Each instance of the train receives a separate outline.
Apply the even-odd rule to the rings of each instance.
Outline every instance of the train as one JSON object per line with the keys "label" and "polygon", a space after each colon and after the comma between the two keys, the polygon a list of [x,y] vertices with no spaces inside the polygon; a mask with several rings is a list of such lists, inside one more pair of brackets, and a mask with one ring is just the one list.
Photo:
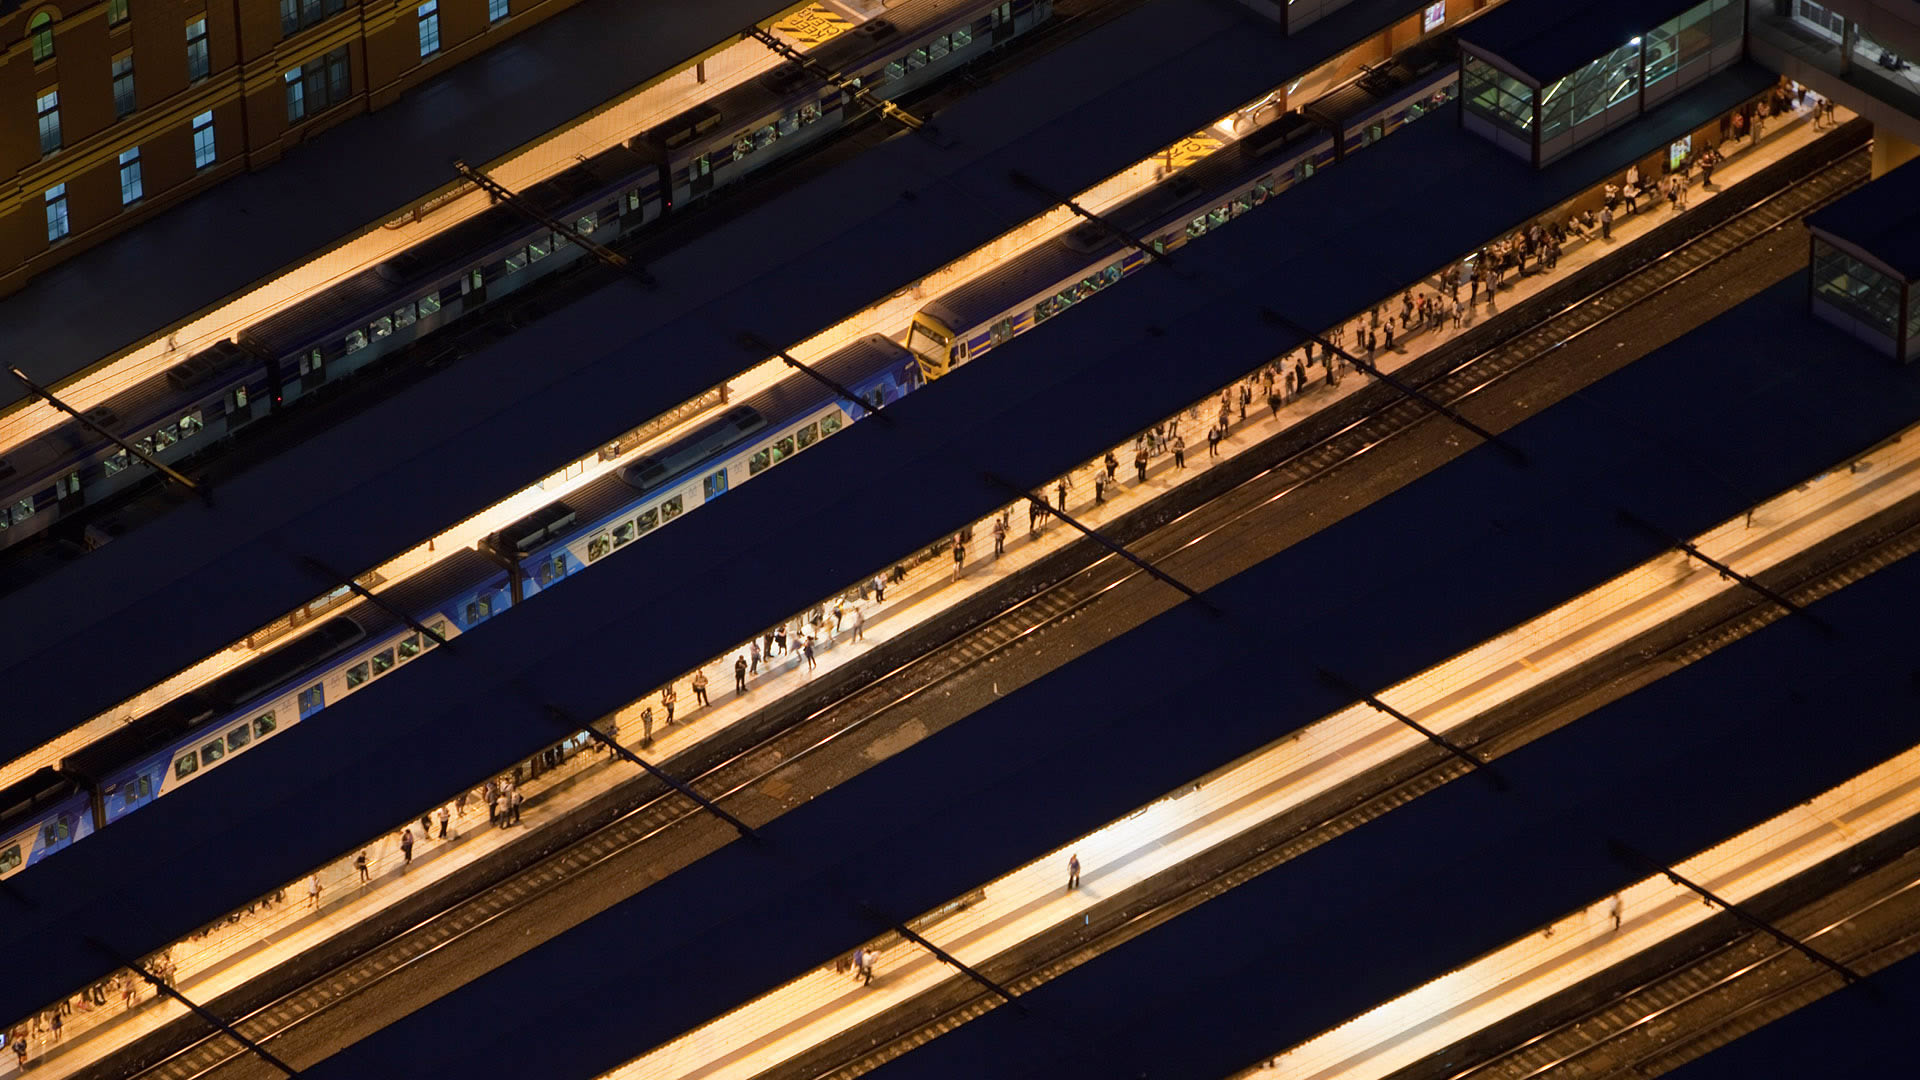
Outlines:
{"label": "train", "polygon": [[[387,610],[406,612],[443,638],[462,634],[796,455],[1137,271],[1149,258],[1099,225],[1086,223],[923,305],[910,322],[906,346],[878,333],[853,341],[812,366],[865,404],[847,401],[818,381],[795,374],[699,423],[691,431],[494,532],[427,571],[383,591],[379,606],[340,589],[301,614],[322,625],[4,790],[0,790],[0,878],[18,872],[151,802],[432,649],[432,640]],[[1329,95],[1360,87],[1339,113],[1313,119],[1303,110],[1286,113],[1216,153],[1102,215],[1158,252],[1177,251],[1382,136],[1350,136],[1378,126],[1382,135],[1454,99],[1456,67],[1397,63],[1370,70]]]}
{"label": "train", "polygon": [[433,567],[381,591],[378,604],[340,589],[304,613],[316,624],[298,637],[163,705],[0,792],[0,879],[21,871],[210,772],[354,693],[629,544],[821,442],[920,386],[918,365],[905,349],[886,337],[870,334],[818,361],[813,369],[852,391],[864,404],[854,404],[811,379],[789,377],[697,426],[692,431],[437,562]]}
{"label": "train", "polygon": [[[174,465],[439,331],[470,325],[509,295],[589,256],[564,233],[535,225],[510,206],[496,205],[306,299],[290,304],[85,411],[0,456],[0,550],[42,533],[62,518],[137,484],[151,472],[143,461],[94,430],[109,431],[160,463]],[[521,198],[597,244],[612,244],[839,129],[857,112],[847,94],[790,61],[519,192]],[[1054,0],[910,0],[818,46],[808,56],[877,97],[890,100],[917,91],[1048,23]]]}
{"label": "train", "polygon": [[1384,64],[1367,69],[1302,109],[1281,113],[1204,159],[1101,215],[1106,224],[1087,221],[923,305],[912,318],[907,341],[928,379],[937,379],[1125,279],[1152,261],[1150,255],[1120,237],[1137,237],[1155,253],[1169,253],[1227,224],[1400,127],[1457,101],[1456,44],[1450,33],[1420,41]]}

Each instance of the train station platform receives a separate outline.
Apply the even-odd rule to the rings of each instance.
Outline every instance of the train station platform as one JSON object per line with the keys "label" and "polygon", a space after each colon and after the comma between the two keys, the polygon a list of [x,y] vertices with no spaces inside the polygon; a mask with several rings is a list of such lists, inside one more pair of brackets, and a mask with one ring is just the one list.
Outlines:
{"label": "train station platform", "polygon": [[[451,164],[456,158],[480,166],[509,156],[655,76],[690,65],[744,28],[798,6],[793,0],[712,0],[658,9],[611,0],[587,0],[411,90],[396,102],[327,130],[264,170],[239,174],[140,226],[38,276],[24,289],[0,301],[0,349],[41,385],[54,385],[106,358],[380,223],[456,180]],[[27,396],[9,379],[0,388],[0,408]]]}
{"label": "train station platform", "polygon": [[[937,136],[899,138],[717,229],[648,268],[662,287],[610,286],[541,324],[537,341],[518,337],[476,354],[223,485],[212,507],[180,510],[0,600],[0,612],[33,612],[32,618],[5,618],[0,640],[22,692],[15,714],[28,719],[0,735],[0,757],[13,758],[161,681],[330,589],[301,557],[355,574],[576,461],[605,442],[735,376],[764,357],[739,343],[743,331],[783,344],[799,341],[1046,210],[1051,202],[1008,179],[1017,168],[1062,192],[1075,192],[1136,163],[1417,7],[1409,0],[1362,0],[1289,40],[1249,12],[1204,0],[1158,0],[1059,49],[1044,63],[1015,72],[941,114]],[[28,677],[81,651],[116,658],[81,681]],[[194,611],[159,639],[145,629],[153,612]],[[847,190],[890,193],[884,198],[846,199]]]}
{"label": "train station platform", "polygon": [[[1125,345],[1168,350],[1160,363],[1108,349],[1071,354],[1085,364],[1066,382],[1035,384],[1041,364],[1019,362],[1102,325],[1086,318],[1058,322],[1066,337],[1016,339],[1003,362],[969,369],[940,394],[915,395],[896,407],[894,426],[857,425],[818,450],[820,469],[784,471],[653,537],[656,557],[644,565],[614,559],[599,569],[594,591],[557,590],[377,697],[350,698],[330,710],[324,730],[287,732],[303,749],[265,756],[247,770],[223,770],[37,869],[29,891],[43,911],[75,911],[125,929],[128,952],[145,952],[344,851],[557,736],[542,706],[555,701],[582,718],[613,713],[649,685],[678,677],[712,656],[713,645],[812,605],[836,583],[857,581],[960,521],[996,512],[1003,496],[978,479],[983,467],[1037,488],[1082,459],[1085,448],[1111,444],[1165,415],[1166,402],[1197,399],[1276,352],[1271,330],[1218,351],[1196,347],[1224,329],[1246,331],[1245,320],[1203,309],[1159,335],[1123,334]],[[1821,393],[1846,396],[1848,429],[1811,428],[1786,439],[1756,485],[1785,486],[1843,455],[1853,437],[1904,407],[1898,383],[1886,370],[1841,368],[1820,374]],[[35,916],[6,931],[22,969],[46,976],[39,994],[22,981],[8,1003],[24,1013],[85,980],[99,961]],[[1541,592],[1485,619],[1487,633],[1563,596],[1574,578],[1611,558],[1644,557],[1645,542],[1623,542],[1539,585]],[[760,523],[776,520],[804,534],[839,538],[798,563],[763,547]],[[1367,629],[1354,674],[1390,679],[1413,669]],[[1344,314],[1399,292],[1378,286],[1371,254],[1341,269],[1354,277]],[[135,910],[90,884],[113,874],[140,874],[154,885]],[[1391,174],[1409,165],[1389,141],[1342,167]],[[647,606],[676,611],[675,634],[665,638],[623,614]],[[1313,220],[1338,193],[1324,189],[1283,216]],[[1462,248],[1486,242],[1485,222],[1465,222],[1456,235]],[[206,856],[186,860],[167,838],[202,837]],[[411,752],[429,732],[466,731],[461,740],[433,739],[434,755]],[[1708,446],[1725,431],[1707,425],[1687,437],[1686,446]],[[689,609],[682,581],[701,579],[704,604]],[[1651,455],[1637,465],[1663,476],[1672,470],[1669,457]],[[1465,184],[1497,151],[1478,145]],[[1158,319],[1163,313],[1150,305],[1110,319]],[[873,500],[872,492],[912,489],[915,500]],[[865,481],[848,491],[835,478],[857,469]],[[1754,392],[1782,383],[1810,391],[1787,371]],[[630,598],[619,613],[605,610],[606,594]],[[235,849],[262,853],[242,863],[219,855]],[[1404,570],[1419,582],[1432,564],[1420,561]],[[1410,263],[1409,280],[1438,264]],[[1060,410],[1059,400],[1083,401],[1088,409]],[[1380,564],[1390,566],[1405,553],[1380,552]],[[1610,525],[1595,536],[1617,540]],[[1528,203],[1503,203],[1514,215]],[[236,818],[236,804],[257,810]]]}

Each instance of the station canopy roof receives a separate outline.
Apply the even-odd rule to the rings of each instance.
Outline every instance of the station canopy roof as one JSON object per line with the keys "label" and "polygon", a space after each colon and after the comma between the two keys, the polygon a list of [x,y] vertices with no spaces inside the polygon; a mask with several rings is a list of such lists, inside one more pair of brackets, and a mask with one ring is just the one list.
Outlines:
{"label": "station canopy roof", "polygon": [[1908,165],[1891,172],[1807,217],[1806,224],[1812,233],[1840,243],[1882,265],[1884,269],[1908,282],[1920,281],[1920,168]]}
{"label": "station canopy roof", "polygon": [[1511,73],[1544,85],[1623,45],[1661,23],[1697,6],[1700,0],[1606,0],[1584,3],[1580,0],[1512,0],[1462,27],[1459,41],[1477,55],[1496,61]]}

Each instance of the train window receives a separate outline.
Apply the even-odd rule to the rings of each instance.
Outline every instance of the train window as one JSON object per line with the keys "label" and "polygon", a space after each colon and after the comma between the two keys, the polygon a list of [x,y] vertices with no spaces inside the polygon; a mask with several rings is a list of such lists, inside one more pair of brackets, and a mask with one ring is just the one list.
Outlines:
{"label": "train window", "polygon": [[105,459],[104,466],[105,475],[111,476],[123,471],[128,467],[130,460],[130,453],[124,449],[116,452]]}
{"label": "train window", "polygon": [[137,452],[142,455],[151,455],[154,449],[152,436],[148,436],[135,441],[134,447]]}
{"label": "train window", "polygon": [[243,724],[230,730],[226,737],[228,751],[237,751],[249,744],[252,739],[252,733],[249,725]]}
{"label": "train window", "polygon": [[772,143],[778,136],[775,125],[769,123],[753,133],[753,145],[754,149],[764,148]]}
{"label": "train window", "polygon": [[598,215],[594,213],[589,213],[580,217],[575,223],[576,231],[583,235],[591,235],[598,227]]}
{"label": "train window", "polygon": [[13,524],[19,524],[31,518],[34,512],[34,502],[32,496],[17,501],[12,508],[11,516]]}
{"label": "train window", "polygon": [[989,327],[989,341],[991,345],[999,345],[1010,339],[1013,335],[1012,326],[1014,321],[1010,318],[997,321]]}
{"label": "train window", "polygon": [[811,102],[802,106],[799,112],[799,119],[802,124],[811,124],[819,120],[822,114],[822,110],[819,102]]}
{"label": "train window", "polygon": [[530,241],[527,249],[530,262],[537,262],[545,258],[551,251],[551,240],[550,234]]}
{"label": "train window", "polygon": [[419,317],[423,317],[436,313],[441,309],[442,301],[438,293],[429,293],[420,298],[417,305]]}
{"label": "train window", "polygon": [[1315,166],[1313,162],[1307,161],[1299,164],[1296,168],[1295,173],[1295,177],[1297,181],[1302,181],[1311,177],[1315,172]]}
{"label": "train window", "polygon": [[772,462],[776,463],[790,456],[795,452],[794,441],[790,435],[777,440],[773,447]]}
{"label": "train window", "polygon": [[727,491],[728,476],[727,471],[723,468],[703,478],[703,499],[709,501],[713,499]]}
{"label": "train window", "polygon": [[394,323],[392,316],[384,315],[370,323],[369,329],[369,337],[375,340],[382,339],[392,334]]}
{"label": "train window", "polygon": [[190,751],[175,761],[174,768],[176,779],[182,779],[196,772],[198,767],[198,761],[196,752]]}
{"label": "train window", "polygon": [[200,754],[203,764],[210,765],[223,757],[226,751],[223,740],[217,738],[201,747]]}
{"label": "train window", "polygon": [[1207,217],[1203,215],[1190,221],[1186,228],[1186,234],[1189,239],[1201,237],[1207,232]]}
{"label": "train window", "polygon": [[252,721],[255,738],[265,737],[275,731],[277,727],[275,712],[269,711],[258,716]]}
{"label": "train window", "polygon": [[771,466],[771,448],[763,448],[753,454],[749,462],[749,476],[756,475]]}
{"label": "train window", "polygon": [[138,778],[137,783],[137,793],[139,798],[144,799],[148,797],[152,794],[152,785],[153,781],[151,777],[145,774],[141,774]]}
{"label": "train window", "polygon": [[413,325],[417,319],[415,305],[410,302],[393,311],[393,326],[399,330]]}
{"label": "train window", "polygon": [[394,650],[386,649],[375,654],[371,660],[373,674],[377,676],[391,669],[395,664]]}
{"label": "train window", "polygon": [[818,441],[818,423],[810,423],[801,428],[796,432],[798,449],[805,449]]}
{"label": "train window", "polygon": [[658,524],[658,514],[656,509],[649,509],[638,514],[635,520],[636,534],[643,534],[653,529]]}
{"label": "train window", "polygon": [[466,618],[469,626],[479,623],[491,615],[491,599],[487,597],[482,597],[468,603],[466,607]]}
{"label": "train window", "polygon": [[[626,194],[626,209],[630,212],[638,212],[641,207],[641,199],[639,191],[635,189]],[[555,239],[555,247],[563,246],[562,239],[557,233]]]}
{"label": "train window", "polygon": [[365,331],[356,329],[347,333],[344,344],[344,351],[350,354],[366,347],[368,340]]}
{"label": "train window", "polygon": [[611,536],[609,532],[603,531],[590,538],[588,548],[588,561],[594,561],[608,553],[611,549]]}
{"label": "train window", "polygon": [[886,65],[884,73],[888,80],[893,80],[903,78],[906,71],[905,65],[900,61],[893,61]]}
{"label": "train window", "polygon": [[633,521],[619,523],[613,528],[611,538],[612,547],[617,548],[631,541],[637,535]]}
{"label": "train window", "polygon": [[157,430],[154,437],[156,449],[166,449],[179,441],[179,430],[177,424]]}
{"label": "train window", "polygon": [[322,369],[322,351],[314,348],[309,354],[304,354],[299,358],[298,369],[300,375],[304,376]]}
{"label": "train window", "polygon": [[198,433],[204,426],[201,412],[196,411],[183,416],[178,423],[180,432],[182,438],[190,438]]}
{"label": "train window", "polygon": [[836,409],[820,420],[820,437],[824,438],[839,431],[842,427],[844,422],[844,415],[840,410]]}
{"label": "train window", "polygon": [[789,113],[780,117],[776,122],[777,134],[782,136],[791,134],[798,130],[800,123],[797,113]]}
{"label": "train window", "polygon": [[355,688],[370,680],[370,665],[365,661],[348,669],[346,673],[346,685],[349,690]]}
{"label": "train window", "polygon": [[1222,206],[1209,211],[1209,221],[1210,227],[1216,227],[1226,224],[1232,214],[1229,206]]}
{"label": "train window", "polygon": [[743,133],[736,137],[733,148],[733,154],[735,158],[741,158],[752,152],[754,148],[751,133]]}
{"label": "train window", "polygon": [[43,844],[50,845],[66,840],[70,833],[69,827],[64,819],[56,819],[43,827]]}
{"label": "train window", "polygon": [[518,251],[508,254],[505,260],[505,268],[507,273],[513,273],[527,266],[529,261],[527,250],[523,248]]}
{"label": "train window", "polygon": [[663,501],[659,506],[660,519],[662,523],[669,521],[679,516],[682,512],[682,497],[677,495],[669,499]]}
{"label": "train window", "polygon": [[[445,620],[436,620],[428,625],[428,629],[441,640],[445,640],[447,635],[447,624]],[[433,649],[438,643],[434,636],[423,637],[423,651]]]}
{"label": "train window", "polygon": [[398,660],[404,661],[412,658],[421,652],[421,636],[416,633],[402,639],[397,645]]}
{"label": "train window", "polygon": [[955,51],[971,43],[974,34],[970,27],[962,27],[953,31],[951,38],[951,46]]}
{"label": "train window", "polygon": [[21,845],[16,844],[8,847],[4,852],[0,852],[0,874],[8,873],[22,865]]}
{"label": "train window", "polygon": [[231,390],[229,397],[229,409],[243,409],[247,407],[249,399],[248,389],[244,383]]}
{"label": "train window", "polygon": [[949,39],[945,36],[941,36],[930,42],[928,48],[928,56],[930,60],[938,60],[944,58],[950,52]]}
{"label": "train window", "polygon": [[566,557],[564,553],[558,553],[547,560],[543,560],[538,571],[538,579],[541,585],[545,586],[564,578],[567,572]]}
{"label": "train window", "polygon": [[1254,204],[1251,193],[1236,196],[1232,204],[1232,211],[1235,217],[1251,210]]}
{"label": "train window", "polygon": [[485,278],[483,269],[477,268],[471,271],[464,280],[462,292],[477,290],[483,287]]}
{"label": "train window", "polygon": [[78,493],[81,485],[80,474],[75,472],[63,477],[56,477],[55,486],[56,498],[64,498]]}
{"label": "train window", "polygon": [[701,154],[690,162],[688,168],[689,177],[703,177],[710,174],[712,166],[709,154]]}
{"label": "train window", "polygon": [[919,48],[906,56],[906,70],[916,70],[925,66],[928,62],[928,51],[924,48]]}
{"label": "train window", "polygon": [[324,684],[316,684],[300,692],[298,699],[298,705],[301,719],[306,719],[325,707]]}

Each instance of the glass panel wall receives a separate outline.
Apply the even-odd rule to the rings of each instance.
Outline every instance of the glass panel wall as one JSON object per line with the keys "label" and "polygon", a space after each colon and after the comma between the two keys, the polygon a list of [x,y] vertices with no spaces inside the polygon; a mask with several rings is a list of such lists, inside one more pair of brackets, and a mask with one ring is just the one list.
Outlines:
{"label": "glass panel wall", "polygon": [[1636,116],[1640,85],[1641,39],[1636,38],[1541,89],[1541,164],[1546,162]]}
{"label": "glass panel wall", "polygon": [[[1462,94],[1469,127],[1479,127],[1498,143],[1531,160],[1535,90],[1525,83],[1487,62],[1469,54],[1462,57]],[[1478,126],[1472,122],[1477,119],[1484,122]]]}
{"label": "glass panel wall", "polygon": [[1816,237],[1812,243],[1811,269],[1814,300],[1823,301],[1892,342],[1896,337],[1901,310],[1901,282],[1858,260]]}

